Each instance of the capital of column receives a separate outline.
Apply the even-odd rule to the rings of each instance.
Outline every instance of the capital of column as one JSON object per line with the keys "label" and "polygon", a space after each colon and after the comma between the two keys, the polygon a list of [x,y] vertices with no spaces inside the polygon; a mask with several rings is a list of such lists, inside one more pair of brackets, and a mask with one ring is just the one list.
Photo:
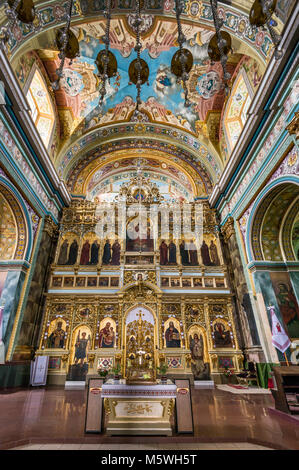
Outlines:
{"label": "capital of column", "polygon": [[233,217],[229,216],[225,223],[221,228],[221,233],[222,233],[224,237],[224,241],[227,243],[227,242],[232,235],[235,235],[234,221]]}
{"label": "capital of column", "polygon": [[50,216],[47,215],[44,220],[44,224],[43,231],[45,231],[50,237],[51,238],[57,234],[58,230],[58,226],[53,220]]}

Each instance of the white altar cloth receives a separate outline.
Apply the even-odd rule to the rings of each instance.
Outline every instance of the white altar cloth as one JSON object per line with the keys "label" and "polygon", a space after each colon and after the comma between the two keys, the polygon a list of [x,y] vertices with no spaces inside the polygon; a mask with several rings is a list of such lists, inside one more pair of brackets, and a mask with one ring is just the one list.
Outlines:
{"label": "white altar cloth", "polygon": [[154,398],[158,398],[162,397],[167,398],[176,398],[177,393],[177,389],[176,385],[169,381],[165,384],[160,383],[151,385],[126,385],[125,380],[121,380],[117,382],[111,379],[104,383],[102,387],[102,396],[103,398],[107,397],[111,398],[122,397],[128,397],[143,398],[147,397]]}

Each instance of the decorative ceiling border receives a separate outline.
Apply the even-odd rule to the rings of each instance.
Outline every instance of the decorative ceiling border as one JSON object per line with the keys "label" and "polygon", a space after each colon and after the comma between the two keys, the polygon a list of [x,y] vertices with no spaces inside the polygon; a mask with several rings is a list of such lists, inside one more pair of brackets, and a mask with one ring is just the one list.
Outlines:
{"label": "decorative ceiling border", "polygon": [[[272,41],[270,35],[266,32],[251,26],[246,14],[231,6],[221,4],[218,9],[220,17],[224,20],[223,29],[226,30],[255,50],[264,62],[269,60],[272,47]],[[67,2],[61,3],[54,1],[41,4],[35,6],[36,10],[40,13],[42,34],[47,30],[60,26],[64,21],[63,19],[65,14]],[[191,0],[188,0],[185,4],[185,11],[181,19],[191,23],[195,22],[204,26],[213,27],[213,17],[210,3]],[[17,22],[14,28],[14,38],[11,38],[7,44],[7,52],[13,57],[24,42],[37,35],[31,27],[23,23]],[[84,13],[84,8],[80,7],[84,0],[75,0],[73,6],[73,12],[72,16],[74,25],[80,23],[97,19],[104,9],[102,3],[98,2],[99,8],[90,13]],[[174,0],[166,0],[164,3],[164,16],[169,19],[175,16],[174,5]],[[196,3],[198,6],[195,10],[190,6]],[[115,14],[120,17],[120,10]]]}
{"label": "decorative ceiling border", "polygon": [[[84,151],[86,147],[95,146],[107,141],[117,138],[132,136],[132,138],[140,138],[151,134],[154,139],[168,138],[174,140],[184,146],[188,146],[192,149],[191,153],[181,147],[179,151],[184,155],[188,155],[190,161],[201,161],[206,159],[208,165],[211,169],[211,176],[215,183],[220,176],[222,169],[220,162],[216,161],[216,157],[210,154],[205,146],[200,143],[196,138],[172,128],[151,123],[147,124],[126,123],[122,123],[103,128],[99,128],[90,132],[73,144],[63,155],[61,161],[56,161],[55,163],[59,176],[65,178],[73,165],[75,157],[80,158],[80,154]],[[177,149],[177,146],[164,141],[162,145],[168,144]]]}
{"label": "decorative ceiling border", "polygon": [[192,155],[184,150],[170,143],[145,138],[139,139],[135,137],[130,139],[119,139],[115,141],[103,144],[82,156],[82,157],[75,162],[65,178],[70,189],[75,182],[80,172],[95,159],[118,150],[129,149],[154,149],[171,155],[190,164],[190,165],[200,176],[204,184],[207,194],[210,194],[212,190],[212,180],[211,176],[203,163],[199,161],[195,161]]}

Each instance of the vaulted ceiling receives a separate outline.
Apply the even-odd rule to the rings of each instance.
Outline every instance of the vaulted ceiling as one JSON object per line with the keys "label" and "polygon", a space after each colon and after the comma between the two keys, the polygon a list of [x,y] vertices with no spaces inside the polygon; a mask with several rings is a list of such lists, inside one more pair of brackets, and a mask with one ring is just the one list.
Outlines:
{"label": "vaulted ceiling", "polygon": [[[103,108],[99,109],[99,81],[95,60],[99,51],[104,48],[105,19],[101,16],[106,3],[102,0],[81,0],[75,2],[72,20],[72,30],[79,40],[80,56],[71,62],[66,60],[59,91],[53,91],[51,84],[55,79],[59,61],[55,37],[55,29],[64,24],[65,4],[54,1],[37,3],[43,27],[37,32],[26,29],[26,25],[17,25],[14,37],[19,37],[19,42],[10,41],[9,52],[14,70],[26,95],[33,68],[41,70],[55,107],[56,123],[48,150],[55,163],[59,175],[66,180],[72,193],[84,194],[97,174],[96,184],[101,185],[101,174],[113,178],[117,172],[124,177],[124,171],[129,172],[134,170],[134,158],[145,158],[144,171],[155,172],[156,180],[169,177],[168,183],[174,194],[180,195],[207,196],[220,176],[229,156],[225,145],[223,119],[227,101],[222,86],[222,68],[220,62],[212,63],[207,54],[208,43],[214,32],[210,3],[197,0],[187,0],[182,18],[183,31],[186,38],[185,47],[192,52],[194,61],[187,85],[192,106],[184,108],[181,85],[170,71],[171,58],[178,48],[174,4],[174,0],[152,0],[146,13],[143,17],[141,41],[142,45],[141,56],[149,65],[149,85],[143,84],[141,94],[141,119],[135,119],[136,87],[129,84],[128,68],[130,63],[136,56],[134,49],[136,37],[132,21],[133,0],[114,0],[110,34],[110,48],[117,60],[117,75],[110,80]],[[272,53],[271,39],[266,31],[254,29],[249,25],[248,16],[252,1],[237,0],[230,2],[219,2],[219,12],[224,20],[224,29],[232,35],[232,49],[228,62],[228,70],[231,75],[231,87],[243,67],[251,98],[258,87]],[[283,28],[283,11],[277,19],[279,29]],[[107,170],[107,163],[111,163],[110,174]]]}

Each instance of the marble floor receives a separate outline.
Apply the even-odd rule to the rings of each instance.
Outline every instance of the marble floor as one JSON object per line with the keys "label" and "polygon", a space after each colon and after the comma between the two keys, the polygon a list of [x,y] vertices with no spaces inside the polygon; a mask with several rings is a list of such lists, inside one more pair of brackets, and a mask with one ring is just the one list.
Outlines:
{"label": "marble floor", "polygon": [[271,395],[235,395],[222,390],[192,390],[192,400],[194,420],[194,435],[179,435],[174,433],[173,437],[138,436],[134,437],[110,437],[104,434],[84,434],[85,409],[86,391],[65,390],[57,387],[15,390],[0,390],[0,449],[10,449],[22,446],[48,447],[55,448],[67,445],[74,449],[94,449],[100,446],[108,450],[113,447],[128,449],[143,449],[145,445],[150,449],[173,448],[177,449],[199,447],[199,449],[210,448],[217,449],[246,448],[256,446],[277,449],[299,449],[299,425],[271,412],[269,407],[273,407],[274,403]]}
{"label": "marble floor", "polygon": [[153,445],[147,444],[130,444],[132,445],[124,444],[28,444],[30,445],[16,447],[10,450],[106,450],[115,451],[122,450],[160,450],[234,450],[273,450],[271,448],[254,444],[240,442],[242,443],[189,443],[183,444],[179,443],[173,444],[157,444]]}

